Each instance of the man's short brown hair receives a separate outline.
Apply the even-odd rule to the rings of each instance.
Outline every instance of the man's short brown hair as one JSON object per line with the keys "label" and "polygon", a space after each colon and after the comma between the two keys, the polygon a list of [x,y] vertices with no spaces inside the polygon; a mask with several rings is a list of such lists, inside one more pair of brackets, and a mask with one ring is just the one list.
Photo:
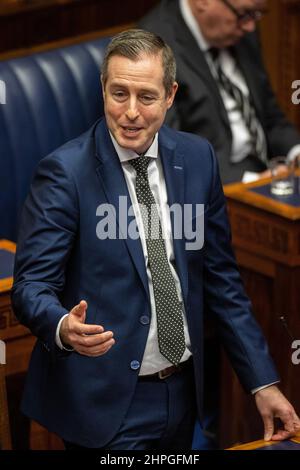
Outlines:
{"label": "man's short brown hair", "polygon": [[122,56],[135,61],[139,59],[142,54],[154,55],[155,56],[161,54],[164,74],[163,81],[164,87],[168,96],[171,93],[172,87],[176,77],[176,64],[173,52],[169,46],[165,43],[161,37],[145,30],[137,29],[131,29],[120,33],[113,37],[106,50],[102,66],[102,71],[101,75],[103,84],[105,86],[108,76],[108,67],[109,61],[112,56]]}

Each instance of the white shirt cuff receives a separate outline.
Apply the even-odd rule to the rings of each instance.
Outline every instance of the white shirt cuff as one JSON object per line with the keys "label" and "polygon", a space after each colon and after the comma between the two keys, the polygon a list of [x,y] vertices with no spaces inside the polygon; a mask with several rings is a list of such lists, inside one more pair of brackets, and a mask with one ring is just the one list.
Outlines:
{"label": "white shirt cuff", "polygon": [[60,329],[62,322],[64,319],[68,314],[65,314],[60,320],[57,326],[55,339],[57,346],[62,350],[71,351],[75,350],[72,348],[66,348],[62,343],[60,336]]}
{"label": "white shirt cuff", "polygon": [[248,183],[256,181],[259,179],[259,173],[249,171],[245,171],[242,178],[242,182],[244,183]]}
{"label": "white shirt cuff", "polygon": [[262,390],[278,383],[280,382],[278,381],[274,382],[273,382],[266,385],[261,386],[251,390],[251,394],[254,394],[261,390]]}

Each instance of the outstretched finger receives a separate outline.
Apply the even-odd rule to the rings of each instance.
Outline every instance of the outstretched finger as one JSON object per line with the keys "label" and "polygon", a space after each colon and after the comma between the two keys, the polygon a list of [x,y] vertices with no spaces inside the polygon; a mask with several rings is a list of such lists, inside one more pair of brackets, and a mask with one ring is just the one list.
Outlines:
{"label": "outstretched finger", "polygon": [[85,300],[81,300],[70,312],[70,314],[75,315],[83,324],[85,321],[85,319],[87,307],[87,303]]}

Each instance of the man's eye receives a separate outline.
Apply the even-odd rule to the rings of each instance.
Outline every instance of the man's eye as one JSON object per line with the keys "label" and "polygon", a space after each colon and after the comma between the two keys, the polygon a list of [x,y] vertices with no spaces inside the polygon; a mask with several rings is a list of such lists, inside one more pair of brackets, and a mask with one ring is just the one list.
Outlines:
{"label": "man's eye", "polygon": [[121,99],[125,97],[125,93],[121,91],[115,91],[114,93],[113,91],[113,96],[118,99]]}
{"label": "man's eye", "polygon": [[154,97],[149,95],[142,95],[141,98],[142,101],[148,103],[152,102],[153,100],[154,102]]}

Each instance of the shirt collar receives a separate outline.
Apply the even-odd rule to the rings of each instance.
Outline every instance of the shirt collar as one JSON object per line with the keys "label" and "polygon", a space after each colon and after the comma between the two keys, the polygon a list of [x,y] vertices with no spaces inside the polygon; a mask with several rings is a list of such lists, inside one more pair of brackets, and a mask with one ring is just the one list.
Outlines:
{"label": "shirt collar", "polygon": [[[111,132],[109,131],[112,141],[112,142],[117,153],[121,163],[126,162],[133,159],[137,158],[140,156],[135,151],[121,147],[113,136]],[[153,141],[151,145],[144,155],[149,157],[156,158],[158,157],[158,133],[156,133],[154,137]]]}
{"label": "shirt collar", "polygon": [[179,5],[181,13],[186,24],[189,29],[194,37],[199,47],[203,52],[207,52],[211,47],[211,46],[204,37],[201,30],[199,25],[193,14],[188,2],[188,0],[180,0]]}

